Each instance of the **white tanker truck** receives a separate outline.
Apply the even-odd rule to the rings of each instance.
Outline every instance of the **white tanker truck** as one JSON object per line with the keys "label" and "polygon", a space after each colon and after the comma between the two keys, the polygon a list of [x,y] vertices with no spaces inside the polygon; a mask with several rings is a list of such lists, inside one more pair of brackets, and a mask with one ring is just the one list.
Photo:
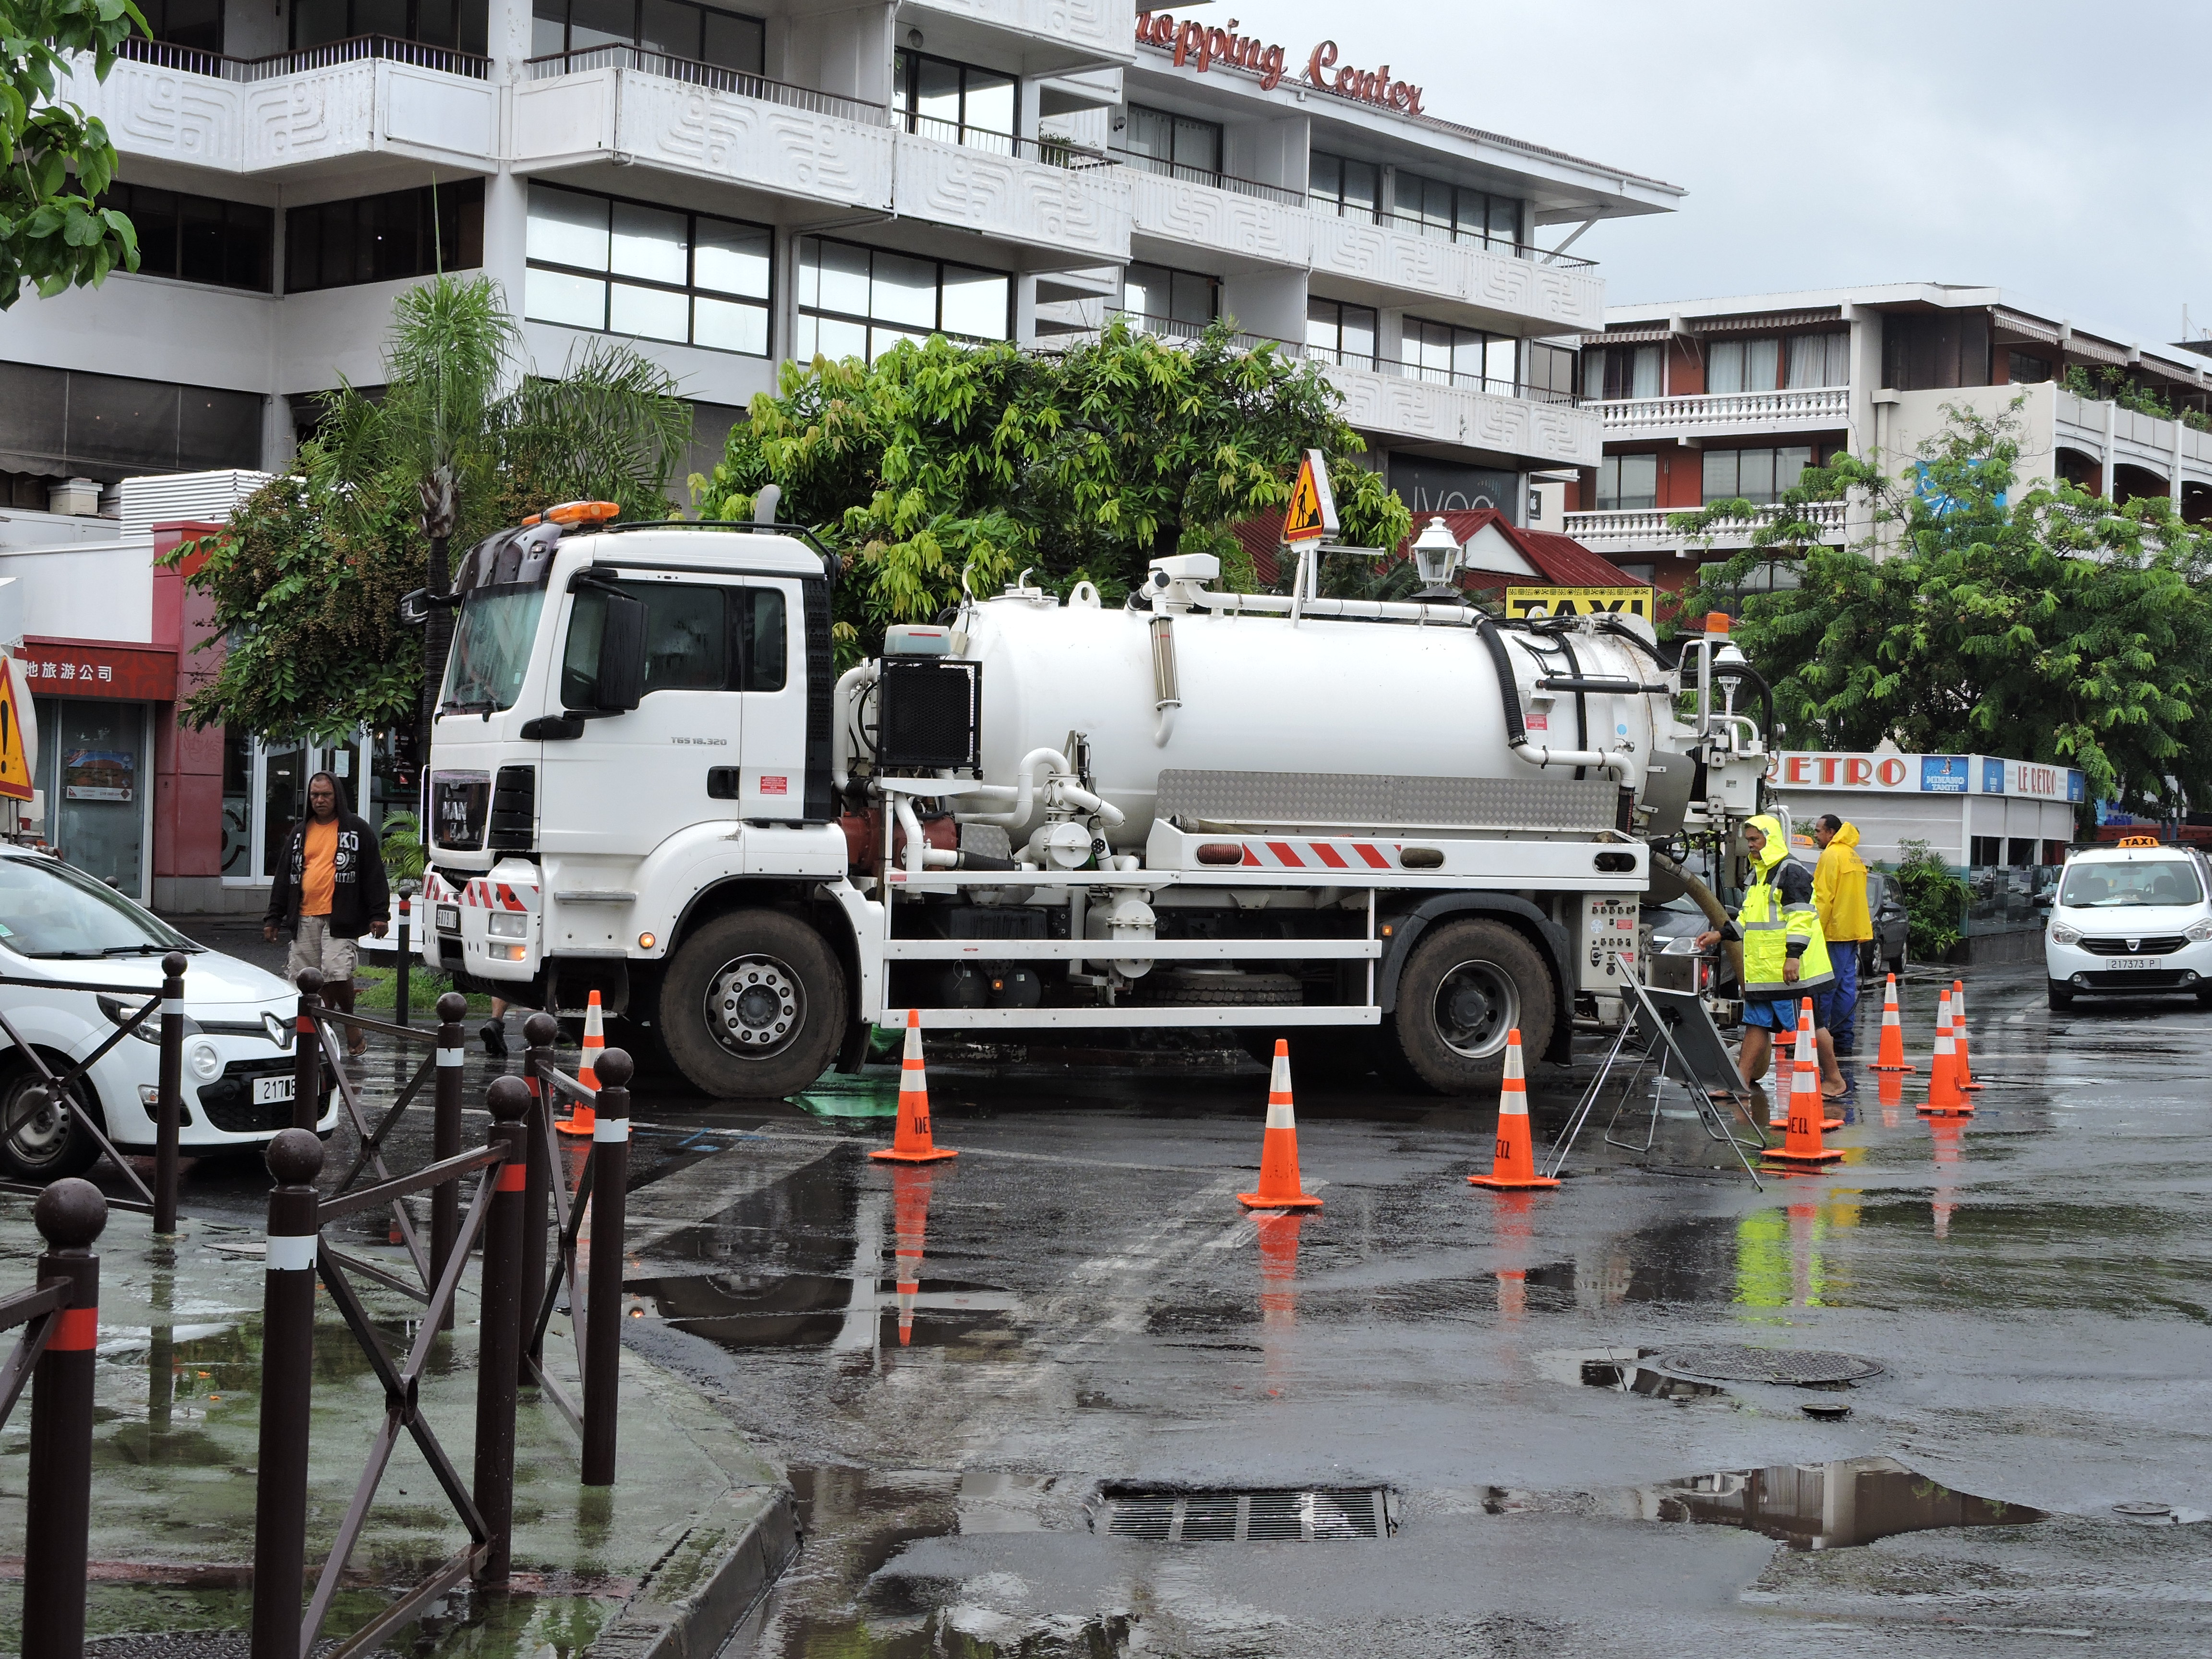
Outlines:
{"label": "white tanker truck", "polygon": [[775,1097],[865,1058],[869,1032],[920,1008],[925,1028],[984,1033],[1212,1027],[1255,1043],[1286,1034],[1308,1062],[1372,1064],[1453,1095],[1494,1089],[1512,1027],[1532,1054],[1564,1060],[1573,1023],[1616,1011],[1619,980],[1639,969],[1638,906],[1653,883],[1653,847],[1725,834],[1756,809],[1766,761],[1759,724],[1735,709],[1741,654],[1703,641],[1675,663],[1642,620],[1615,616],[1504,623],[1460,600],[1441,521],[1422,540],[1428,596],[1397,604],[1316,598],[1308,561],[1292,596],[1221,593],[1210,556],[1163,558],[1123,608],[1079,582],[1064,601],[1024,582],[964,602],[940,626],[892,628],[880,658],[838,674],[830,637],[834,559],[788,526],[608,523],[599,504],[577,504],[472,549],[455,584],[460,608],[431,751],[428,952],[465,987],[568,1014],[597,989],[633,1044],[657,1042],[692,1084],[716,1097]]}

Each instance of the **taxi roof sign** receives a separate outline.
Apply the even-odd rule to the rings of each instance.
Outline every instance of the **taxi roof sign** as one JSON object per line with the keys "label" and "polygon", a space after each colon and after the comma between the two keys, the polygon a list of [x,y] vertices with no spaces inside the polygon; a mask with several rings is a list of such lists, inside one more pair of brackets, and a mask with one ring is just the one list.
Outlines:
{"label": "taxi roof sign", "polygon": [[1340,528],[1324,455],[1317,449],[1306,450],[1285,519],[1282,537],[1285,543],[1334,538]]}

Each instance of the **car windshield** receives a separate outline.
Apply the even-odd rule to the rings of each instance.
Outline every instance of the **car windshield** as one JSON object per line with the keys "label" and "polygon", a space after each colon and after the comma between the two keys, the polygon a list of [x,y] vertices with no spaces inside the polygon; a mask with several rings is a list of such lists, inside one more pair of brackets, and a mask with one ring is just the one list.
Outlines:
{"label": "car windshield", "polygon": [[501,711],[512,706],[518,696],[528,664],[544,598],[544,587],[534,586],[477,589],[469,593],[459,613],[439,712]]}
{"label": "car windshield", "polygon": [[2188,905],[2202,901],[2203,889],[2192,864],[2182,859],[2168,859],[2077,864],[2067,872],[2059,902],[2068,908],[2108,908]]}
{"label": "car windshield", "polygon": [[44,958],[122,957],[159,954],[173,950],[198,951],[200,947],[112,889],[76,868],[46,858],[0,857],[0,943],[21,956]]}

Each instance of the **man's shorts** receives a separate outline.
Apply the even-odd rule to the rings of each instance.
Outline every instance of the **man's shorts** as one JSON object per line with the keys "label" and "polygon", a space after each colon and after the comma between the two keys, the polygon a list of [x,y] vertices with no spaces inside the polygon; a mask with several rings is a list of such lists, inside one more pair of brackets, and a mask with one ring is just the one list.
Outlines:
{"label": "man's shorts", "polygon": [[328,933],[328,916],[301,916],[285,969],[288,982],[296,985],[300,975],[310,967],[320,970],[326,982],[352,981],[358,961],[358,947],[356,939],[337,937]]}
{"label": "man's shorts", "polygon": [[1830,1011],[1833,988],[1832,982],[1810,991],[1783,998],[1756,998],[1746,1000],[1743,1018],[1746,1024],[1775,1031],[1794,1032],[1797,1027],[1802,1000],[1811,999],[1815,1030],[1830,1030]]}

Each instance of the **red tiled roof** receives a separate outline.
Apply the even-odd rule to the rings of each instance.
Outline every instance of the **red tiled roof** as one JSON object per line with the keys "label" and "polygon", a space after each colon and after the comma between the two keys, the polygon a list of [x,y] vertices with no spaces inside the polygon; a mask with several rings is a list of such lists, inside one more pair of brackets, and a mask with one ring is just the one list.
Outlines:
{"label": "red tiled roof", "polygon": [[[1463,545],[1486,526],[1492,525],[1539,574],[1535,578],[1510,577],[1498,573],[1473,572],[1462,576],[1462,586],[1478,589],[1500,588],[1508,585],[1585,586],[1645,586],[1567,535],[1517,527],[1498,510],[1487,508],[1416,515],[1419,520],[1441,515],[1454,538]],[[1228,529],[1253,561],[1261,587],[1273,588],[1279,576],[1280,516],[1264,514],[1233,522]],[[1410,539],[1397,549],[1400,557],[1409,556]]]}

